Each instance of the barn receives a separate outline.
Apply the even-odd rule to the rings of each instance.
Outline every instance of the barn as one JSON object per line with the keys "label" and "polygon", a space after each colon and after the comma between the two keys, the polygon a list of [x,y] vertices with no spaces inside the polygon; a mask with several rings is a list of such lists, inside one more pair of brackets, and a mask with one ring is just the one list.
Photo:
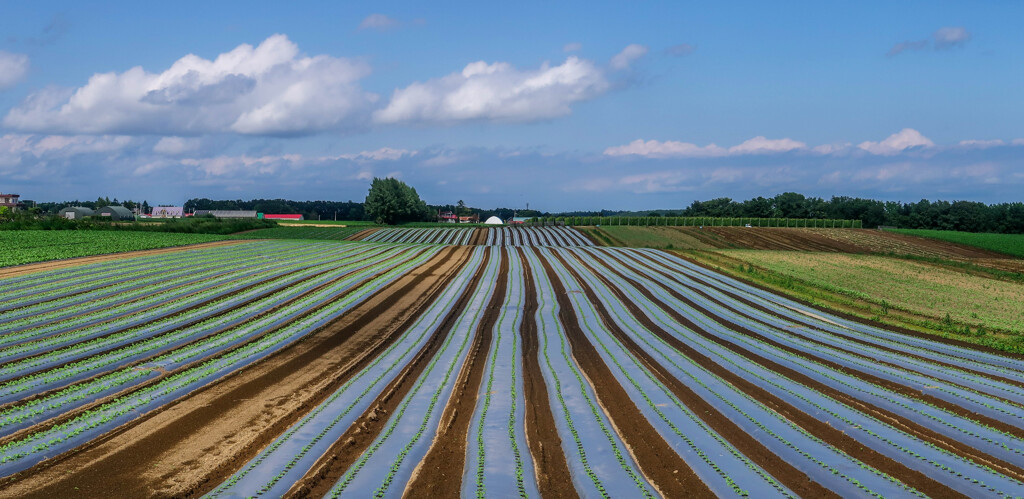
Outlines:
{"label": "barn", "polygon": [[212,216],[218,218],[258,218],[257,211],[253,210],[196,210],[193,216],[199,217],[202,216]]}
{"label": "barn", "polygon": [[180,218],[184,216],[184,209],[180,206],[159,206],[152,208],[150,216],[156,218]]}
{"label": "barn", "polygon": [[113,221],[131,221],[135,220],[134,214],[128,209],[122,206],[108,206],[100,209],[96,212],[96,215],[101,217],[108,218]]}
{"label": "barn", "polygon": [[89,216],[93,216],[95,213],[92,209],[84,207],[72,207],[68,206],[60,210],[59,215],[60,217],[73,220],[77,219],[81,219]]}

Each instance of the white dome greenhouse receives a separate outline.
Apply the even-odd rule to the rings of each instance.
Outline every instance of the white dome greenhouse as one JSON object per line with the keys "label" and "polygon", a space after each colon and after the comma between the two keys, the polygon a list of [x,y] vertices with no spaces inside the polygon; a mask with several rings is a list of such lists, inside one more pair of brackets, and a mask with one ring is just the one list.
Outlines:
{"label": "white dome greenhouse", "polygon": [[490,225],[502,225],[503,223],[501,219],[495,216],[491,216],[483,223]]}

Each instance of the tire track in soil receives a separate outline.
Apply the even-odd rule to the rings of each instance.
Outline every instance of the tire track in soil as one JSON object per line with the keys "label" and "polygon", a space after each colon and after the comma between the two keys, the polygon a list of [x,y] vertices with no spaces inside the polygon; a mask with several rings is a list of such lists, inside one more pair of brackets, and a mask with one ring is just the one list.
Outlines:
{"label": "tire track in soil", "polygon": [[[814,354],[806,353],[750,330],[726,319],[684,297],[674,290],[661,286],[666,291],[696,309],[704,312],[722,325],[746,335],[754,337],[794,355],[809,358],[832,368],[857,377],[863,380],[889,389],[907,397],[919,399],[930,404],[950,411],[960,416],[972,419],[1020,438],[1024,439],[1024,430],[956,404],[893,381],[876,376],[851,367],[845,366]],[[697,293],[724,309],[760,323],[749,315],[713,298],[697,286],[687,284],[674,278],[671,274],[652,268],[641,262],[637,263],[653,271],[660,274]],[[851,352],[819,340],[801,335],[796,331],[788,331],[793,335],[822,346],[832,347],[867,360],[914,372],[908,368],[884,362]],[[730,292],[721,290],[745,305],[772,314],[764,308]],[[994,395],[994,397],[1015,405],[1019,404]]]}
{"label": "tire track in soil", "polygon": [[[864,445],[849,435],[805,413],[766,390],[746,380],[702,354],[669,333],[656,327],[650,330],[680,352],[742,391],[791,421],[818,438],[866,464],[882,471],[932,497],[965,497],[958,492],[929,478],[921,472],[910,468]],[[816,383],[812,379],[750,352],[720,337],[688,319],[656,297],[638,283],[613,269],[608,269],[638,289],[646,298],[669,314],[677,322],[695,333],[763,366],[784,375],[793,375],[794,381]],[[729,321],[718,318],[718,322],[729,329],[756,338],[772,342],[752,331]],[[674,297],[699,311],[706,310],[675,292],[663,286]],[[650,321],[641,310],[637,309],[632,313],[643,321]],[[868,404],[858,403],[863,408]]]}
{"label": "tire track in soil", "polygon": [[[373,295],[328,326],[266,358],[121,427],[65,455],[0,481],[0,494],[47,499],[84,496],[103,497],[195,497],[213,489],[351,377],[383,350],[399,333],[403,325],[413,322],[468,258],[468,250],[450,247]],[[170,472],[158,473],[163,464]]]}
{"label": "tire track in soil", "polygon": [[474,344],[456,382],[455,389],[440,419],[439,432],[423,460],[418,465],[405,489],[404,497],[413,498],[456,497],[460,495],[466,456],[467,441],[472,417],[476,408],[479,391],[487,364],[494,329],[506,298],[509,264],[505,249],[501,249],[501,262],[495,292],[486,308],[481,322],[475,334]]}
{"label": "tire track in soil", "polygon": [[[967,444],[948,437],[895,413],[820,382],[800,372],[779,364],[730,341],[713,334],[709,336],[700,330],[689,327],[710,340],[751,361],[833,398],[861,412],[872,416],[920,439],[994,469],[1015,479],[1024,481],[1024,468],[992,456]],[[722,318],[716,318],[718,322],[730,329],[761,340],[796,356],[809,358],[870,383],[892,389],[908,397],[922,399],[928,396],[902,385],[834,363],[826,359],[801,352]],[[955,404],[937,398],[928,402],[970,419],[984,418],[982,422],[989,425],[1000,424],[999,429],[1018,436],[1023,433],[1020,429],[975,413]],[[669,313],[678,321],[687,319],[677,316],[668,305],[659,300],[632,280],[619,274],[624,279],[633,284],[650,300]],[[682,300],[692,307],[707,314],[706,310],[671,290],[661,286],[675,297]],[[715,301],[720,306],[732,310],[730,307]],[[701,290],[690,288],[706,297]],[[652,269],[670,278],[669,274]]]}
{"label": "tire track in soil", "polygon": [[700,492],[685,489],[679,481],[677,470],[688,470],[681,473],[693,473],[638,409],[604,362],[579,325],[565,287],[544,255],[536,252],[553,287],[559,306],[559,317],[570,345],[573,357],[591,386],[601,407],[609,418],[615,431],[628,449],[644,477],[663,495],[670,497],[693,494],[703,496]]}
{"label": "tire track in soil", "polygon": [[[616,412],[616,407],[627,406],[625,410],[618,410],[624,418],[615,427],[624,429],[626,433],[633,433],[636,441],[647,443],[649,448],[643,452],[649,453],[645,474],[666,497],[692,497],[711,498],[716,496],[694,471],[668,444],[635,405],[604,362],[596,349],[576,322],[570,308],[568,313],[561,318],[565,324],[567,315],[572,318],[572,326],[566,325],[573,355],[578,361],[582,357],[588,360],[579,363],[592,383],[603,407],[607,408],[609,413]],[[618,327],[596,294],[566,262],[556,251],[551,254],[562,263],[596,309],[605,328],[618,339],[659,378],[665,377],[658,374],[659,366],[637,346],[627,334]],[[556,286],[560,310],[570,305],[563,285],[559,282]],[[604,398],[599,387],[610,392]],[[555,278],[548,266],[549,275],[554,283]],[[643,421],[639,424],[629,424],[629,421]],[[649,429],[651,435],[641,435]],[[638,449],[633,445],[634,455]],[[551,264],[545,260],[546,267]]]}
{"label": "tire track in soil", "polygon": [[521,329],[525,410],[525,431],[528,445],[534,463],[538,489],[543,498],[579,498],[578,494],[572,486],[572,480],[552,411],[539,361],[539,339],[537,329],[536,315],[539,307],[536,287],[533,277],[534,270],[530,266],[522,247],[515,249],[518,253],[524,269],[524,281],[526,298]]}
{"label": "tire track in soil", "polygon": [[[442,345],[464,309],[475,293],[490,257],[486,254],[466,289],[427,342],[396,378],[383,389],[382,393],[352,425],[317,461],[306,475],[292,486],[285,495],[289,497],[323,497],[372,443],[386,426],[389,417],[401,403]],[[467,255],[475,249],[462,247]]]}

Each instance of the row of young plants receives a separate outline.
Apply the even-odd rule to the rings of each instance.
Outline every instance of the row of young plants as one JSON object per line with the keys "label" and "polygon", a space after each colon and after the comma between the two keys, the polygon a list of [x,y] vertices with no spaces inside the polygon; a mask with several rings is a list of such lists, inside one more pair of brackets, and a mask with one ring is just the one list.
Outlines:
{"label": "row of young plants", "polygon": [[[718,363],[747,380],[767,390],[810,415],[837,428],[844,428],[846,433],[866,445],[940,482],[968,494],[988,493],[999,490],[1010,491],[1023,485],[1015,480],[916,437],[871,416],[861,412],[759,365],[700,337],[677,331],[688,343],[714,357]],[[692,319],[707,330],[719,335],[728,335],[728,331],[701,314],[693,314]],[[669,306],[677,310],[686,310],[685,303],[668,301]],[[648,280],[647,289],[659,287]],[[953,468],[957,473],[948,473]]]}
{"label": "row of young plants", "polygon": [[143,279],[127,281],[95,291],[63,297],[53,297],[47,301],[13,311],[7,322],[2,325],[5,331],[18,331],[42,324],[55,322],[88,314],[92,312],[130,307],[143,308],[184,293],[189,286],[217,277],[226,273],[251,271],[256,272],[259,267],[266,267],[262,260],[231,258],[198,263],[191,267],[184,265],[178,269],[170,269],[162,273],[156,273]]}
{"label": "row of young plants", "polygon": [[486,382],[482,383],[477,394],[477,402],[470,424],[470,434],[467,439],[467,451],[461,491],[464,497],[486,498],[491,495],[504,493],[521,497],[536,497],[540,495],[533,471],[534,465],[525,437],[525,416],[526,404],[523,378],[520,373],[522,362],[522,340],[519,333],[522,327],[526,295],[522,258],[515,249],[507,249],[508,268],[505,298],[498,318],[492,330],[492,340],[484,375]]}
{"label": "row of young plants", "polygon": [[[53,334],[43,335],[38,339],[18,343],[0,350],[0,379],[9,379],[8,372],[26,374],[26,365],[15,361],[44,353],[47,357],[66,362],[72,360],[72,356],[84,351],[93,351],[104,348],[116,342],[134,341],[142,332],[166,331],[169,325],[180,326],[245,302],[260,293],[286,282],[296,282],[329,268],[337,262],[334,253],[320,254],[320,259],[299,264],[299,272],[292,269],[271,274],[255,274],[245,277],[241,283],[230,283],[209,290],[211,297],[227,296],[204,305],[195,301],[195,297],[186,296],[160,307],[127,316],[121,321],[105,322],[88,327]],[[36,367],[45,363],[40,356],[25,361]],[[168,320],[159,320],[177,309],[187,309],[178,313]],[[125,326],[130,328],[134,324],[142,324],[144,328],[133,327],[130,332],[125,330]],[[359,256],[350,256],[349,260],[358,260]],[[190,302],[199,306],[189,308]],[[241,289],[242,293],[231,294]]]}
{"label": "row of young plants", "polygon": [[[593,344],[618,381],[647,419],[711,490],[718,495],[737,495],[743,497],[795,497],[793,493],[782,485],[763,469],[752,462],[704,422],[677,397],[609,331],[601,319],[594,303],[590,301],[579,286],[586,285],[599,297],[600,303],[624,333],[649,345],[650,332],[629,313],[625,306],[600,279],[569,252],[541,251],[555,269],[564,285],[569,291],[568,296],[572,302],[577,322]],[[569,267],[563,265],[553,256],[557,253],[565,260]],[[583,282],[578,282],[567,272],[570,268]]]}
{"label": "row of young plants", "polygon": [[[362,269],[386,263],[396,264],[411,257],[410,253],[397,250],[340,267],[302,282],[288,289],[257,301],[246,307],[208,320],[188,328],[180,329],[48,371],[0,386],[4,398],[28,391],[37,393],[71,382],[81,381],[56,393],[5,409],[0,415],[0,434],[6,434],[31,425],[32,421],[54,417],[143,381],[143,376],[136,373],[154,370],[170,371],[207,356],[245,342],[287,323],[368,278],[371,272]],[[308,292],[325,284],[331,285],[312,294]],[[101,375],[119,367],[120,371],[96,378]],[[284,307],[275,308],[283,303],[288,303]],[[263,313],[273,309],[273,314]],[[145,359],[145,364],[136,364]]]}
{"label": "row of young plants", "polygon": [[[110,259],[90,264],[62,267],[52,270],[29,273],[4,279],[8,285],[6,298],[14,298],[56,288],[71,287],[78,286],[81,281],[93,279],[100,279],[132,272],[146,268],[159,268],[166,264],[176,262],[179,258],[174,251],[147,256],[125,255],[125,258]],[[202,256],[211,252],[223,251],[221,247],[192,248],[188,250],[198,256]]]}
{"label": "row of young plants", "polygon": [[[351,285],[348,290],[336,290],[325,300],[316,300],[310,296],[299,301],[308,312],[273,330],[220,355],[165,377],[156,382],[87,411],[65,422],[27,435],[0,446],[0,475],[7,476],[32,466],[47,457],[62,453],[84,444],[148,412],[163,406],[234,372],[287,346],[330,323],[346,311],[411,270],[436,255],[437,249],[415,247],[406,249],[404,254],[409,257],[399,264],[382,263],[369,270],[362,280]],[[172,356],[171,361],[179,360]]]}
{"label": "row of young plants", "polygon": [[700,275],[707,280],[720,283],[728,289],[740,290],[745,298],[758,303],[776,307],[782,307],[800,313],[806,321],[820,317],[847,330],[857,333],[858,337],[866,341],[883,340],[916,348],[920,348],[956,359],[960,362],[966,362],[965,367],[974,364],[982,364],[1010,369],[1019,372],[1024,372],[1024,359],[992,353],[929,338],[913,336],[890,331],[826,313],[725,276],[711,271],[689,262],[680,260],[678,265],[694,275]]}
{"label": "row of young plants", "polygon": [[592,242],[576,230],[566,227],[490,227],[487,234],[487,245],[508,246],[518,247],[523,246],[556,246],[560,247],[577,246],[593,246]]}
{"label": "row of young plants", "polygon": [[574,486],[580,494],[586,496],[619,497],[636,496],[653,497],[654,493],[616,433],[611,430],[611,424],[604,412],[598,407],[592,387],[585,381],[573,359],[564,328],[559,317],[559,307],[553,286],[538,256],[533,251],[527,251],[526,255],[538,301],[538,309],[535,316],[539,346],[538,356],[544,381],[547,386],[550,404]]}
{"label": "row of young plants", "polygon": [[[663,338],[638,325],[632,325],[632,329],[641,347],[676,378],[748,434],[758,435],[758,441],[781,459],[803,472],[812,480],[841,495],[879,494],[885,496],[902,496],[919,493],[885,473],[870,466],[829,444],[703,366],[674,347]],[[613,264],[601,262],[608,270],[606,277],[634,303],[641,307],[645,313],[660,329],[697,348],[697,336],[663,312],[659,313],[637,289],[614,274],[613,269],[637,280],[646,289],[652,289],[653,283],[647,284],[628,268],[617,262]],[[706,356],[713,357],[710,351],[703,351]]]}
{"label": "row of young plants", "polygon": [[[816,360],[812,357],[795,355],[757,338],[730,331],[723,331],[725,337],[730,341],[758,355],[795,370],[828,386],[867,403],[883,408],[952,439],[967,442],[974,447],[1007,461],[1022,464],[1022,452],[1024,441],[1008,433],[960,415],[949,409],[937,407],[924,401],[906,396],[891,389],[865,381],[854,375],[832,367]],[[663,277],[655,273],[648,273],[648,277],[660,282],[662,286],[672,286]]]}
{"label": "row of young plants", "polygon": [[[901,356],[879,349],[871,349],[841,337],[810,328],[801,327],[795,330],[789,324],[776,322],[768,315],[751,309],[745,315],[726,311],[689,290],[693,300],[702,302],[708,311],[721,314],[729,320],[745,325],[772,339],[809,355],[816,355],[847,367],[913,388],[987,416],[1024,429],[1024,408],[1018,403],[1024,396],[1019,387],[1004,382],[966,373],[941,365],[928,366],[925,362],[906,356]],[[747,316],[760,314],[768,318],[763,322],[754,321]],[[805,335],[817,336],[819,341],[810,341]],[[876,362],[880,359],[887,360],[891,365]],[[735,306],[742,307],[741,303],[733,301]]]}
{"label": "row of young plants", "polygon": [[200,273],[206,270],[226,267],[233,263],[239,267],[253,264],[245,258],[252,255],[240,255],[232,261],[225,261],[222,255],[200,258],[193,262],[177,262],[177,265],[167,265],[158,269],[148,269],[123,276],[104,280],[92,281],[89,286],[82,288],[66,287],[28,296],[10,303],[5,311],[0,312],[0,324],[8,324],[22,317],[34,316],[50,311],[85,302],[99,301],[111,297],[129,300],[134,297],[147,294],[157,283],[163,286],[172,284],[175,279],[188,279],[191,270]]}
{"label": "row of young plants", "polygon": [[440,244],[463,245],[468,244],[474,232],[473,228],[436,228],[430,229],[408,228],[396,228],[392,229],[378,229],[362,240],[372,242],[405,243]]}
{"label": "row of young plants", "polygon": [[410,480],[417,464],[423,459],[438,432],[441,415],[453,392],[460,368],[466,362],[471,342],[479,328],[486,307],[495,291],[501,260],[500,250],[496,248],[476,250],[487,253],[487,260],[480,278],[467,303],[448,332],[443,343],[389,419],[384,429],[328,492],[327,497],[353,496],[358,497],[388,497],[402,492],[390,490],[393,483],[405,484]]}
{"label": "row of young plants", "polygon": [[210,497],[271,495],[282,496],[315,465],[317,461],[377,399],[383,391],[426,344],[466,290],[484,257],[483,250],[477,250],[439,296],[429,306],[389,347],[320,404],[276,439],[259,454],[210,493]]}
{"label": "row of young plants", "polygon": [[[173,293],[154,294],[138,300],[85,313],[78,313],[60,320],[26,325],[15,333],[3,336],[1,344],[13,344],[33,338],[61,334],[89,327],[98,332],[112,332],[142,324],[176,313],[188,308],[194,308],[227,295],[247,290],[252,286],[309,268],[321,261],[329,261],[324,252],[320,251],[316,253],[317,260],[303,260],[287,262],[268,262],[259,266],[216,275],[203,281],[176,288]],[[326,254],[337,254],[332,251]]]}
{"label": "row of young plants", "polygon": [[[912,366],[927,375],[973,386],[981,390],[991,389],[1001,391],[1000,396],[1007,396],[1011,393],[1019,393],[1019,389],[992,382],[997,377],[1010,378],[1024,383],[1024,371],[1002,365],[985,362],[985,357],[974,358],[957,356],[927,348],[905,335],[881,337],[863,334],[858,330],[846,327],[836,322],[798,312],[786,306],[757,297],[744,298],[770,309],[772,316],[777,316],[778,321],[805,324],[812,328],[807,331],[816,338],[840,345],[846,350],[859,353],[871,359],[881,358],[890,362]],[[709,284],[717,282],[693,273],[683,267],[674,267],[672,270]],[[976,372],[987,373],[991,377],[978,377]],[[737,303],[733,298],[727,296],[722,300]],[[743,294],[742,290],[732,290],[729,292]],[[754,311],[764,317],[772,317],[767,314]],[[986,389],[974,385],[985,384]],[[857,341],[846,339],[855,337]]]}
{"label": "row of young plants", "polygon": [[0,254],[0,267],[95,255],[163,248],[224,240],[224,236],[209,235],[118,231],[40,230],[12,230],[3,232],[5,251]]}

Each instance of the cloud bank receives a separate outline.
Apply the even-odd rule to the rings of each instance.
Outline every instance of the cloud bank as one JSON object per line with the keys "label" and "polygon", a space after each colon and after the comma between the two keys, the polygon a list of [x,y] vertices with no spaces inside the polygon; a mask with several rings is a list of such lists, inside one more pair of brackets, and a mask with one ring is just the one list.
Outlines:
{"label": "cloud bank", "polygon": [[369,67],[360,61],[323,55],[309,57],[301,55],[297,46],[284,35],[273,35],[255,47],[245,44],[209,60],[191,54],[181,58],[163,72],[151,73],[138,66],[121,73],[102,73],[93,75],[86,85],[75,89],[47,88],[32,93],[19,105],[10,110],[3,120],[4,127],[25,132],[80,134],[138,134],[191,135],[228,132],[246,135],[300,135],[361,126],[378,96],[360,89],[359,81],[370,73]]}
{"label": "cloud bank", "polygon": [[12,53],[0,50],[0,90],[5,90],[17,84],[27,75],[29,67],[29,58],[25,55]]}

